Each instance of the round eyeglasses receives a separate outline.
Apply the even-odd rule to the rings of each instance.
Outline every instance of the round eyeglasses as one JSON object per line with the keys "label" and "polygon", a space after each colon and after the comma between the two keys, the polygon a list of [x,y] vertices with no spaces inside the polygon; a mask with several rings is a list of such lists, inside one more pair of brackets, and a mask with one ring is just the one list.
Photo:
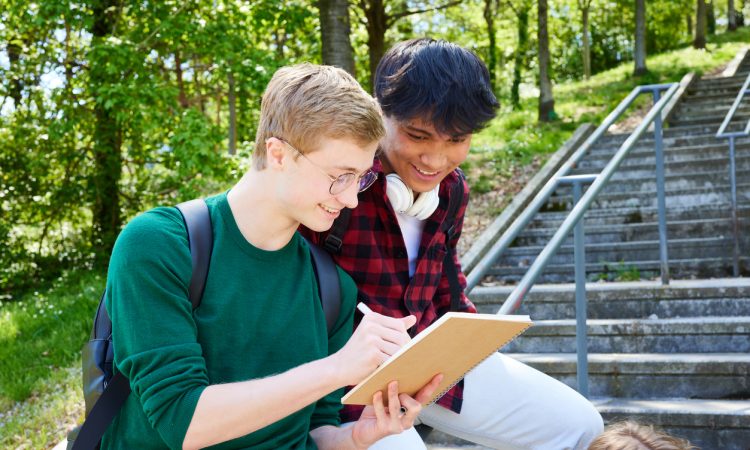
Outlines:
{"label": "round eyeglasses", "polygon": [[343,192],[356,180],[358,180],[358,192],[362,192],[369,188],[374,183],[377,178],[377,173],[373,172],[372,169],[368,169],[358,177],[356,173],[348,172],[335,177],[329,174],[327,171],[311,160],[303,153],[293,146],[283,138],[275,137],[284,143],[305,159],[311,164],[317,168],[331,180],[331,184],[328,191],[332,195],[337,195]]}

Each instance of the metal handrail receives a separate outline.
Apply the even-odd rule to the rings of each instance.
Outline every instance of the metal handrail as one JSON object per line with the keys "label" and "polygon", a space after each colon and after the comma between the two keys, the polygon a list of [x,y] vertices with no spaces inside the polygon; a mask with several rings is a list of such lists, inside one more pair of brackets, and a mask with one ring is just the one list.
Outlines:
{"label": "metal handrail", "polygon": [[[665,95],[654,104],[636,130],[628,137],[605,167],[598,175],[586,192],[568,215],[549,242],[541,252],[499,310],[498,314],[508,314],[513,312],[517,309],[528,292],[551,258],[558,249],[599,193],[604,187],[637,141],[655,119],[660,116],[661,111],[678,88],[678,83],[657,85],[641,86],[634,89],[636,95],[645,92],[657,93],[657,99],[659,90],[667,89]],[[661,136],[660,125],[658,131]],[[660,184],[658,179],[656,185]],[[663,179],[661,183],[663,187]]]}
{"label": "metal handrail", "polygon": [[[522,214],[516,219],[467,277],[467,293],[474,287],[497,258],[521,232],[560,184],[571,184],[573,189],[573,208],[561,225],[499,309],[498,314],[509,314],[517,310],[534,283],[570,232],[574,229],[574,245],[576,300],[576,336],[578,392],[588,398],[587,315],[585,284],[586,277],[583,215],[634,147],[636,143],[653,122],[656,168],[662,283],[667,284],[669,280],[665,205],[664,172],[661,113],[679,87],[678,83],[637,86],[618,106],[545,185]],[[652,92],[654,104],[636,129],[625,141],[600,173],[572,176],[566,175],[637,97],[644,92]],[[583,185],[590,183],[589,187],[583,195]],[[665,95],[660,98],[660,92],[666,90]]]}
{"label": "metal handrail", "polygon": [[[468,294],[479,282],[491,266],[527,226],[557,188],[559,179],[567,175],[578,163],[594,144],[599,140],[640,94],[646,91],[657,92],[661,90],[668,89],[667,93],[660,103],[655,100],[651,112],[659,105],[659,112],[663,109],[667,102],[674,94],[678,87],[677,83],[658,85],[640,86],[633,89],[604,120],[600,126],[593,132],[547,182],[529,204],[527,208],[522,212],[492,246],[482,259],[466,277],[467,281],[466,293]],[[644,132],[645,126],[638,136]]]}
{"label": "metal handrail", "polygon": [[729,140],[729,168],[731,196],[731,210],[734,242],[733,251],[733,276],[739,277],[739,224],[737,198],[735,140],[742,137],[746,137],[750,135],[750,121],[749,119],[744,131],[726,133],[727,128],[731,122],[745,95],[750,94],[750,73],[746,79],[724,119],[716,135],[717,139],[725,138]]}

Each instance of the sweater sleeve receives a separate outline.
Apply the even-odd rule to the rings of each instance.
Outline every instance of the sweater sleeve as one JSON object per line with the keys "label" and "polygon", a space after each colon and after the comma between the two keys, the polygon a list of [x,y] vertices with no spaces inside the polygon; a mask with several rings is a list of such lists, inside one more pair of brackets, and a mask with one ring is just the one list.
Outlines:
{"label": "sweater sleeve", "polygon": [[[347,343],[353,332],[353,319],[357,298],[357,288],[352,278],[337,266],[342,296],[342,303],[337,321],[329,337],[328,343],[329,347],[328,354],[333,354],[339,350]],[[336,426],[340,425],[339,412],[342,406],[341,399],[344,393],[344,388],[340,388],[324,397],[317,402],[311,419],[310,430],[314,429],[324,425],[331,425]]]}
{"label": "sweater sleeve", "polygon": [[113,250],[108,273],[106,308],[112,320],[115,367],[129,379],[133,395],[137,397],[149,422],[170,448],[181,448],[199,398],[209,382],[201,348],[197,341],[197,330],[187,292],[192,270],[190,253],[185,228],[178,211],[164,207],[141,215],[131,221],[119,236]]}

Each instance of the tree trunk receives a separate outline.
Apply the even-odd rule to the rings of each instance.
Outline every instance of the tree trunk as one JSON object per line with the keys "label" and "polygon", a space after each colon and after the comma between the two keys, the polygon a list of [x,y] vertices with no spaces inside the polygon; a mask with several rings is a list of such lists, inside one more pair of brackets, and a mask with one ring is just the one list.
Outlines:
{"label": "tree trunk", "polygon": [[[93,152],[95,168],[92,178],[94,190],[92,245],[100,261],[106,263],[121,226],[119,182],[122,170],[121,135],[114,112],[111,108],[105,106],[107,99],[99,94],[110,85],[117,83],[119,76],[111,72],[110,62],[106,59],[98,57],[90,59],[90,74],[91,92],[97,100],[94,106],[95,122],[93,136]],[[101,44],[112,34],[118,2],[114,0],[104,0],[96,3],[92,11],[93,20],[91,32],[93,45]]]}
{"label": "tree trunk", "polygon": [[237,138],[236,127],[237,120],[236,107],[236,97],[235,93],[236,87],[235,79],[233,74],[230,69],[227,76],[228,80],[228,106],[229,110],[228,145],[228,153],[233,156],[236,152],[236,142]]}
{"label": "tree trunk", "polygon": [[707,35],[715,35],[716,31],[716,21],[715,10],[713,1],[709,1],[706,3],[707,13]]}
{"label": "tree trunk", "polygon": [[364,7],[364,11],[367,23],[368,38],[367,40],[369,53],[370,86],[374,92],[374,79],[377,66],[385,51],[385,34],[388,24],[387,22],[388,18],[383,0],[371,0],[368,7]]}
{"label": "tree trunk", "polygon": [[692,15],[687,13],[686,18],[687,32],[688,36],[693,36],[693,30]]}
{"label": "tree trunk", "polygon": [[71,28],[69,20],[65,16],[64,20],[65,32],[65,58],[64,62],[65,70],[65,81],[66,79],[65,87],[67,91],[72,91],[73,71],[73,62],[74,58],[72,52],[70,42],[71,44]]}
{"label": "tree trunk", "polygon": [[590,47],[589,24],[589,16],[590,4],[582,5],[581,11],[582,17],[582,23],[583,33],[582,37],[583,45],[583,51],[582,55],[583,63],[584,77],[587,81],[591,75],[591,52]]}
{"label": "tree trunk", "polygon": [[551,81],[549,75],[549,62],[550,58],[549,49],[547,0],[538,0],[538,43],[539,65],[539,84],[540,90],[539,101],[538,120],[542,122],[548,122],[553,120],[556,116],[554,109],[554,100]]}
{"label": "tree trunk", "polygon": [[645,0],[636,0],[635,3],[636,15],[635,38],[634,59],[635,63],[634,72],[634,76],[640,76],[647,73],[646,60],[646,9]]}
{"label": "tree trunk", "polygon": [[20,55],[22,50],[20,46],[14,43],[8,43],[6,49],[9,61],[10,75],[11,80],[10,84],[9,95],[14,101],[14,109],[16,110],[20,109],[22,97],[22,92],[23,86],[21,81],[22,77],[21,75],[22,71],[20,64]]}
{"label": "tree trunk", "polygon": [[693,47],[697,49],[705,49],[706,43],[706,5],[705,0],[697,0],[696,16],[695,31],[695,37],[693,41]]}
{"label": "tree trunk", "polygon": [[736,31],[737,27],[737,21],[736,12],[734,6],[734,0],[727,0],[727,4],[728,26],[728,31]]}
{"label": "tree trunk", "polygon": [[348,0],[319,0],[318,5],[320,17],[322,49],[322,60],[324,64],[336,66],[345,70],[354,76],[355,72],[354,54],[350,39],[351,30],[349,14],[349,4]]}
{"label": "tree trunk", "polygon": [[187,108],[189,104],[185,90],[183,78],[182,61],[180,55],[178,51],[174,52],[175,66],[175,72],[178,88],[178,101],[182,108]]}
{"label": "tree trunk", "polygon": [[513,79],[511,89],[511,100],[514,111],[520,109],[520,86],[522,79],[522,74],[525,67],[526,59],[526,54],[528,46],[528,31],[529,9],[525,3],[520,6],[516,13],[517,17],[517,26],[518,40],[514,64]]}
{"label": "tree trunk", "polygon": [[494,18],[495,12],[492,7],[496,0],[484,0],[485,4],[483,13],[486,25],[489,40],[488,57],[488,64],[490,84],[492,90],[496,93],[496,68],[497,64],[496,41]]}

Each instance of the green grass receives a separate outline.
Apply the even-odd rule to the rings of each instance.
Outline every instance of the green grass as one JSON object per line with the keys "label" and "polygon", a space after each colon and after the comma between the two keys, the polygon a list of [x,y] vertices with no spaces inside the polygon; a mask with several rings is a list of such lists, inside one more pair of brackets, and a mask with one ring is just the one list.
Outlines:
{"label": "green grass", "polygon": [[0,448],[17,448],[26,442],[32,448],[43,448],[47,439],[60,440],[63,436],[56,425],[65,415],[65,411],[74,409],[82,400],[80,381],[80,350],[90,331],[94,311],[104,286],[104,276],[96,272],[82,270],[68,272],[51,285],[25,294],[18,301],[0,303],[0,412]]}
{"label": "green grass", "polygon": [[[515,167],[525,165],[537,158],[543,160],[561,146],[582,123],[589,122],[597,126],[636,86],[655,83],[678,82],[688,72],[704,73],[731,60],[737,53],[750,42],[750,27],[744,27],[733,33],[726,33],[711,37],[706,50],[696,50],[689,47],[647,58],[647,66],[649,73],[641,77],[632,77],[633,63],[629,62],[593,76],[588,80],[554,85],[555,110],[560,120],[546,124],[537,123],[537,98],[523,99],[520,110],[514,111],[504,105],[496,118],[489,127],[474,137],[469,157],[462,167],[466,172],[473,190],[480,193],[495,189],[507,180]],[[628,111],[631,112],[650,101],[642,95]]]}

